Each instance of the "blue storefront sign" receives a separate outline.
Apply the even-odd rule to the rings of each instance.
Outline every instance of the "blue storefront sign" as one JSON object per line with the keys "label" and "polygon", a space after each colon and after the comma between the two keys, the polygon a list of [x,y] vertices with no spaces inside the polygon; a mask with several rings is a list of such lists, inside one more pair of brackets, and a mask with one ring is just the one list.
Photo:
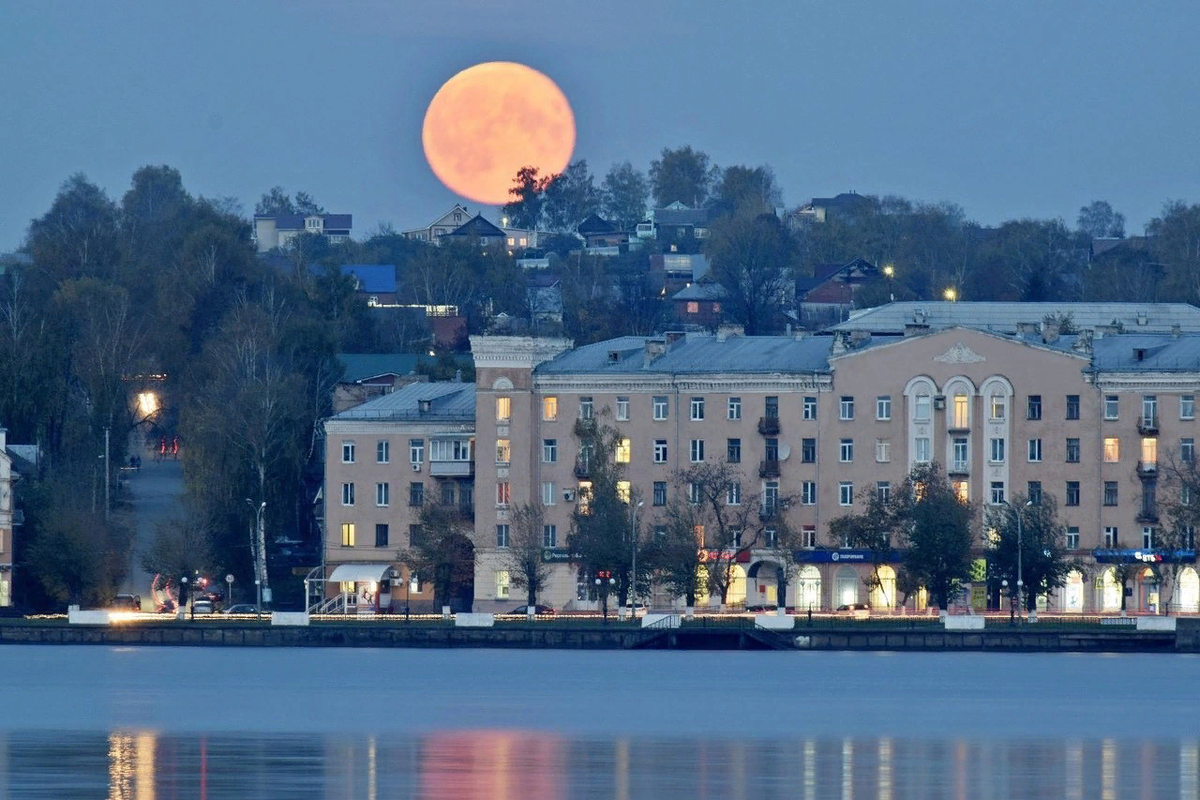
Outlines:
{"label": "blue storefront sign", "polygon": [[[850,564],[862,563],[871,564],[876,560],[871,550],[858,549],[821,550],[801,550],[795,552],[795,560],[799,563],[843,563]],[[877,563],[897,563],[903,559],[903,554],[899,551],[893,550],[881,554],[882,556]]]}
{"label": "blue storefront sign", "polygon": [[1195,549],[1185,549],[1173,550],[1143,548],[1139,549],[1097,549],[1092,552],[1097,563],[1116,563],[1120,564],[1129,563],[1186,563],[1195,562],[1197,555]]}

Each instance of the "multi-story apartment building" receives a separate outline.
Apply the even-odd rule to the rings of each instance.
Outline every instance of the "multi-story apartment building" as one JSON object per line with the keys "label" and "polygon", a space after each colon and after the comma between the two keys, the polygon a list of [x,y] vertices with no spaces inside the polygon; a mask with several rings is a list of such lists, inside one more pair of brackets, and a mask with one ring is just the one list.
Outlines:
{"label": "multi-story apartment building", "polygon": [[[1068,612],[1116,611],[1122,604],[1114,564],[1136,564],[1127,609],[1148,612],[1167,602],[1154,571],[1140,563],[1155,554],[1185,560],[1169,600],[1180,611],[1198,611],[1200,592],[1192,541],[1170,554],[1161,553],[1160,464],[1193,458],[1195,443],[1195,396],[1200,386],[1200,335],[1191,333],[1123,334],[1091,329],[1060,337],[1052,325],[1027,324],[1000,333],[964,325],[873,338],[867,331],[838,331],[833,336],[746,337],[721,333],[626,337],[572,349],[569,341],[513,337],[475,337],[475,570],[475,609],[505,611],[513,604],[505,556],[512,507],[529,501],[544,505],[543,557],[556,568],[542,601],[561,607],[590,607],[588,579],[576,575],[565,542],[586,478],[573,425],[578,418],[602,418],[620,431],[619,459],[630,486],[646,503],[640,518],[649,530],[662,523],[678,470],[703,461],[727,461],[744,473],[738,494],[795,498],[783,514],[802,539],[786,597],[777,597],[773,552],[755,551],[738,567],[729,602],[825,609],[866,601],[877,607],[922,606],[923,597],[897,597],[895,564],[881,568],[881,586],[867,592],[868,555],[830,539],[829,524],[840,515],[861,512],[864,492],[892,492],[916,464],[935,462],[944,467],[956,491],[976,508],[976,520],[1015,497],[1054,496],[1077,567],[1064,587],[1043,601],[1049,610]],[[340,454],[333,419],[328,426],[330,459]],[[987,604],[983,587],[973,587],[970,603]],[[337,482],[327,477],[329,496],[336,508]],[[337,541],[336,515],[329,514],[331,544]],[[391,509],[389,518],[401,525],[403,510]],[[657,592],[655,605],[673,601]]]}

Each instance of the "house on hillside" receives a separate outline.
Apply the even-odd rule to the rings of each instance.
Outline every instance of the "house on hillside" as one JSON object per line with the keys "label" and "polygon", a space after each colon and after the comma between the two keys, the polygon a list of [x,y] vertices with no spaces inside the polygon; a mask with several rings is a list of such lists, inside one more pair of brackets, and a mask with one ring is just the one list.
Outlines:
{"label": "house on hillside", "polygon": [[[576,232],[583,239],[588,252],[595,250],[607,250],[611,248],[618,248],[624,245],[628,245],[629,235],[627,231],[620,230],[616,224],[600,217],[596,214],[591,214],[577,226]],[[608,254],[606,251],[598,254]]]}
{"label": "house on hillside", "polygon": [[396,266],[388,264],[345,264],[340,267],[343,274],[353,277],[356,283],[356,290],[359,295],[364,297],[370,306],[388,306],[397,304]]}
{"label": "house on hillside", "polygon": [[0,426],[0,608],[13,605],[14,530],[23,524],[23,512],[17,507],[14,488],[17,481],[24,475],[32,475],[36,472],[40,452],[37,445],[11,445],[7,443],[7,430]]}
{"label": "house on hillside", "polygon": [[797,278],[795,289],[801,326],[809,328],[818,328],[841,321],[855,306],[855,291],[860,285],[878,274],[878,267],[860,258],[844,264],[822,264],[815,268],[813,278]]}
{"label": "house on hillside", "polygon": [[456,203],[452,208],[434,220],[428,225],[422,228],[403,231],[402,235],[407,238],[432,244],[437,244],[440,237],[454,231],[470,219],[471,215],[465,206]]}
{"label": "house on hillside", "polygon": [[337,357],[344,370],[343,376],[335,386],[332,411],[336,414],[359,405],[382,395],[389,394],[410,383],[423,382],[428,378],[417,373],[417,367],[424,360],[430,360],[428,356],[409,353],[375,354],[360,354],[340,353]]}
{"label": "house on hillside", "polygon": [[661,246],[663,253],[696,254],[700,252],[703,241],[708,238],[709,230],[710,211],[706,208],[691,208],[679,202],[674,202],[663,208],[655,209],[653,214],[654,236]]}
{"label": "house on hillside", "polygon": [[324,236],[332,245],[349,240],[352,226],[352,214],[326,214],[292,214],[254,215],[254,235],[258,253],[266,252],[276,248],[286,247],[295,237],[302,233],[306,233]]}
{"label": "house on hillside", "polygon": [[675,293],[672,297],[676,319],[685,325],[713,329],[721,322],[723,312],[722,304],[727,296],[727,291],[720,283],[694,283]]}
{"label": "house on hillside", "polygon": [[800,222],[806,221],[824,223],[832,215],[850,214],[870,207],[871,200],[854,192],[849,192],[826,198],[813,197],[810,203],[804,205],[792,212],[791,217],[793,221]]}
{"label": "house on hillside", "polygon": [[482,215],[478,214],[473,217],[451,232],[442,235],[441,241],[445,242],[456,241],[472,242],[477,241],[481,247],[485,248],[497,245],[503,245],[507,238],[505,232],[500,228],[486,219]]}

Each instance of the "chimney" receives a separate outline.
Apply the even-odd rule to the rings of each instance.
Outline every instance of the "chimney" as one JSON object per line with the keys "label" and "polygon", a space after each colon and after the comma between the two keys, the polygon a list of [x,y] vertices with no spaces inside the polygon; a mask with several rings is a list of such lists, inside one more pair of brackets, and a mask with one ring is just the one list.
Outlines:
{"label": "chimney", "polygon": [[858,346],[871,340],[871,332],[864,330],[855,330],[850,332],[850,346],[853,348],[857,348]]}
{"label": "chimney", "polygon": [[462,369],[456,369],[454,377],[454,383],[462,383]]}
{"label": "chimney", "polygon": [[1072,347],[1077,352],[1089,355],[1092,353],[1093,333],[1091,330],[1085,329],[1080,331]]}
{"label": "chimney", "polygon": [[716,340],[723,343],[728,337],[744,336],[744,328],[742,325],[730,323],[723,323],[718,326],[716,333]]}
{"label": "chimney", "polygon": [[1048,319],[1042,324],[1042,339],[1043,343],[1050,344],[1056,342],[1059,337],[1060,325],[1057,319],[1052,320]]}
{"label": "chimney", "polygon": [[649,337],[645,340],[643,358],[643,369],[647,368],[656,360],[660,357],[665,354],[667,347],[667,342],[665,338],[659,337]]}
{"label": "chimney", "polygon": [[1174,323],[1171,327],[1171,336],[1176,339],[1180,338],[1182,334],[1182,326],[1178,323]]}
{"label": "chimney", "polygon": [[835,356],[843,354],[849,350],[846,331],[835,331],[833,337],[833,342],[830,351],[830,355]]}
{"label": "chimney", "polygon": [[1017,322],[1017,328],[1018,338],[1025,339],[1033,339],[1039,334],[1039,327],[1038,323],[1030,322]]}

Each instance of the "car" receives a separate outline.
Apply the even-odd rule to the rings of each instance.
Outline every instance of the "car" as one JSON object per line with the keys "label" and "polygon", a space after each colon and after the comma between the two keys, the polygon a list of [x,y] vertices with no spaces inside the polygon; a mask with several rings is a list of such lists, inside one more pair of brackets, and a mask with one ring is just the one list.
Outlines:
{"label": "car", "polygon": [[256,605],[252,604],[237,604],[228,607],[222,610],[221,613],[226,614],[254,614],[258,613],[258,609]]}
{"label": "car", "polygon": [[851,604],[844,604],[838,607],[836,611],[843,612],[863,612],[871,610],[869,604],[863,603],[853,603]]}
{"label": "car", "polygon": [[191,615],[206,615],[214,613],[214,605],[212,601],[207,599],[197,599],[192,602]]}
{"label": "car", "polygon": [[[549,606],[539,604],[534,607],[534,614],[537,616],[551,616],[556,614],[555,609]],[[529,605],[522,605],[512,610],[510,614],[514,615],[527,616]]]}
{"label": "car", "polygon": [[142,605],[140,596],[136,594],[126,593],[116,595],[113,604],[113,609],[123,611],[142,611]]}

